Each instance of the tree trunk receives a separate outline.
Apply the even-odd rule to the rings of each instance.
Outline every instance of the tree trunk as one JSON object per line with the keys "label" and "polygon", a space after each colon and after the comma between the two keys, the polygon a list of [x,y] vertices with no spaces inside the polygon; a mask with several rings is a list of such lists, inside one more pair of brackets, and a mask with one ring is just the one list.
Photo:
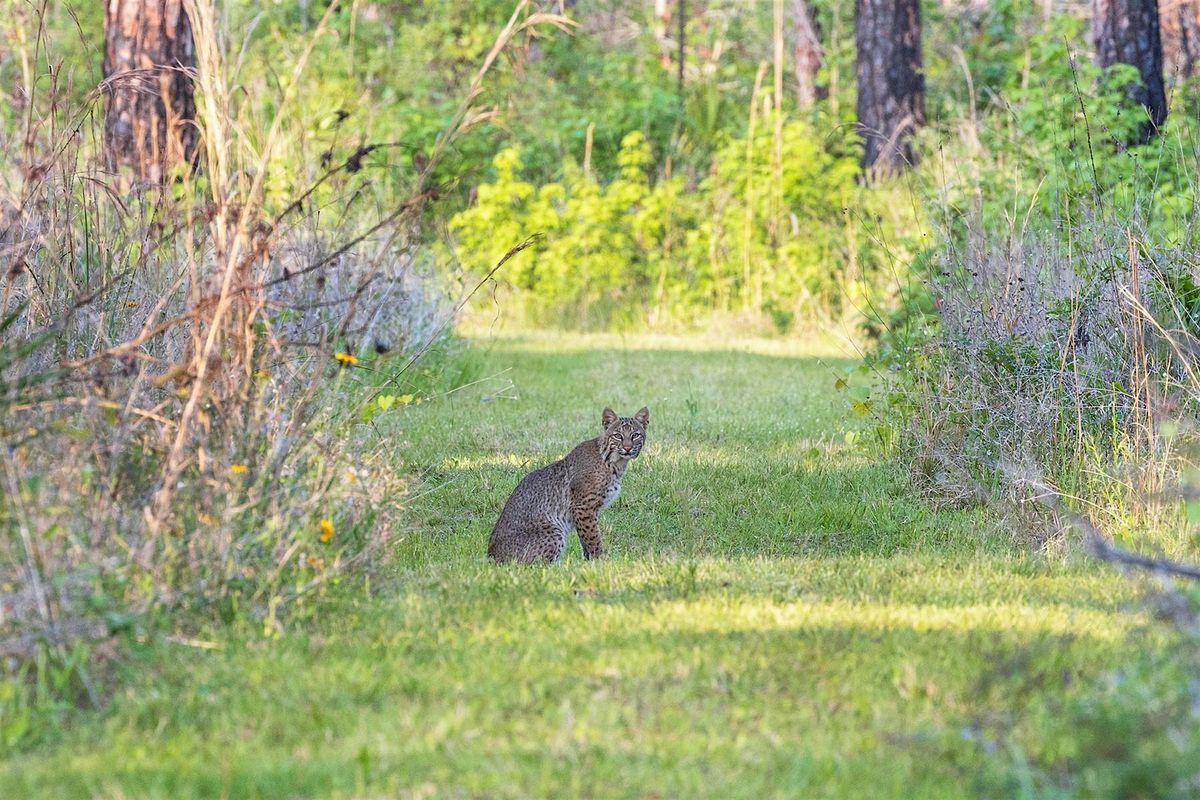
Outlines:
{"label": "tree trunk", "polygon": [[916,162],[910,141],[916,130],[924,124],[924,78],[922,66],[920,0],[856,0],[857,98],[858,129],[864,144],[862,163],[865,170],[887,174],[902,169]]}
{"label": "tree trunk", "polygon": [[816,82],[817,75],[822,65],[824,53],[820,43],[819,30],[813,10],[808,0],[792,0],[793,44],[793,70],[797,85],[797,101],[800,108],[810,108],[818,98],[819,92]]}
{"label": "tree trunk", "polygon": [[195,164],[197,135],[192,80],[188,71],[197,67],[191,26],[181,0],[106,0],[105,23],[106,46],[104,65],[106,96],[104,142],[110,170],[131,172],[136,182],[145,185],[160,185],[168,170],[181,163]]}
{"label": "tree trunk", "polygon": [[1163,59],[1160,35],[1157,0],[1094,0],[1092,21],[1097,63],[1102,69],[1118,64],[1129,64],[1139,70],[1141,83],[1129,86],[1129,96],[1147,109],[1148,119],[1136,141],[1142,144],[1155,135],[1167,116],[1166,98],[1163,77]]}
{"label": "tree trunk", "polygon": [[681,117],[685,116],[686,106],[686,100],[684,91],[686,50],[686,27],[687,17],[686,0],[678,0],[678,73],[677,78],[680,113]]}
{"label": "tree trunk", "polygon": [[1200,0],[1163,0],[1159,6],[1160,35],[1166,76],[1174,81],[1181,81],[1195,75],[1197,60],[1200,56]]}

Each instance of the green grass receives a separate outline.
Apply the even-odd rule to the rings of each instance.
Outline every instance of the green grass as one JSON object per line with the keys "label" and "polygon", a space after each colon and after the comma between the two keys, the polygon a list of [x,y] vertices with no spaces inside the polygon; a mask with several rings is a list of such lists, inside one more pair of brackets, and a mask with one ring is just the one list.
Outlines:
{"label": "green grass", "polygon": [[[1050,796],[1025,763],[1068,761],[1084,746],[1069,714],[1123,667],[1172,638],[1140,611],[1129,582],[1088,562],[1041,560],[977,512],[935,513],[912,495],[901,471],[845,436],[857,428],[833,382],[854,363],[785,347],[659,338],[530,336],[480,344],[458,377],[478,382],[377,420],[370,434],[396,438],[403,470],[420,476],[380,580],[346,582],[325,600],[316,619],[275,638],[227,633],[211,651],[166,642],[148,646],[123,661],[125,686],[103,714],[79,717],[68,731],[0,766],[2,798],[862,797]],[[584,563],[575,541],[565,563],[550,567],[495,566],[483,557],[490,525],[523,471],[553,459],[599,429],[600,410],[607,404],[626,414],[647,403],[653,411],[648,445],[628,473],[622,498],[601,518],[610,558]]]}

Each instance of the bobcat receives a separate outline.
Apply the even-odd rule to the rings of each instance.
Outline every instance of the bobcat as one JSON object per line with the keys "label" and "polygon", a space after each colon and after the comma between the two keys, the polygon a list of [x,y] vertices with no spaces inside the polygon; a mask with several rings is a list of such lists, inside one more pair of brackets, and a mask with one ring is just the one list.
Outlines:
{"label": "bobcat", "polygon": [[509,497],[491,534],[487,554],[497,561],[557,562],[565,551],[570,530],[577,529],[585,557],[591,559],[601,557],[603,550],[598,523],[598,513],[616,501],[628,462],[638,456],[644,444],[650,411],[644,407],[632,417],[619,417],[608,407],[602,413],[602,435],[578,445],[564,458],[527,475]]}

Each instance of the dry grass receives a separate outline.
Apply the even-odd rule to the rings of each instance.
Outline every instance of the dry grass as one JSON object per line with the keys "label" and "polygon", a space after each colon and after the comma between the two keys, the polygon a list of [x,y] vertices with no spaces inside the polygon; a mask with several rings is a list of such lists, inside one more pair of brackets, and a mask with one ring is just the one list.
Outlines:
{"label": "dry grass", "polygon": [[1015,233],[1004,243],[984,245],[981,235],[943,251],[927,279],[937,312],[925,320],[895,385],[894,401],[906,410],[900,441],[918,486],[938,501],[949,504],[987,502],[1004,509],[1017,533],[1039,546],[1062,543],[1068,522],[1052,508],[1059,499],[1075,513],[1087,514],[1102,530],[1177,554],[1188,546],[1187,527],[1180,524],[1177,479],[1185,471],[1188,437],[1163,434],[1188,431],[1178,421],[1194,418],[1200,387],[1187,354],[1195,350],[1194,325],[1177,304],[1176,275],[1190,275],[1194,259],[1184,252],[1150,251],[1147,237],[1132,228],[1096,227],[1085,243]]}
{"label": "dry grass", "polygon": [[[535,25],[565,25],[560,16],[525,13],[522,1],[466,91],[459,112],[418,171],[394,195],[372,194],[370,145],[361,145],[312,165],[306,157],[303,124],[288,112],[336,3],[331,3],[280,88],[269,121],[251,97],[269,88],[241,86],[214,0],[188,1],[199,63],[195,73],[202,168],[195,175],[181,169],[165,187],[131,187],[127,176],[106,173],[99,148],[99,90],[74,109],[59,85],[35,77],[49,44],[37,36],[9,41],[0,52],[32,65],[20,90],[27,108],[21,153],[7,162],[0,180],[0,427],[6,451],[0,470],[0,647],[9,676],[36,683],[47,657],[70,694],[101,700],[81,643],[161,626],[183,633],[207,620],[252,619],[269,631],[280,624],[281,613],[349,567],[363,565],[385,536],[404,482],[390,470],[389,441],[364,435],[362,422],[393,404],[416,357],[432,346],[453,313],[455,287],[423,270],[420,212],[436,192],[432,172],[455,139],[489,112],[474,105],[489,68],[514,35]],[[0,697],[0,729],[14,730],[32,696]],[[33,11],[22,33],[44,30]],[[292,195],[280,195],[282,185],[306,186]]]}

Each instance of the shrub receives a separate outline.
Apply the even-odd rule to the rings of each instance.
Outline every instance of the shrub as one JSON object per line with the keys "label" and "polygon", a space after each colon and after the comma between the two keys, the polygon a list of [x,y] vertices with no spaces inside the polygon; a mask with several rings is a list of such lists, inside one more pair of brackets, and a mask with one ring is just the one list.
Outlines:
{"label": "shrub", "polygon": [[618,158],[619,173],[604,184],[589,169],[565,162],[562,181],[536,186],[522,179],[522,160],[515,148],[502,151],[494,161],[494,179],[480,186],[475,204],[450,220],[459,257],[472,272],[484,272],[514,237],[542,231],[546,241],[507,276],[527,302],[533,321],[579,327],[681,324],[691,326],[714,315],[767,316],[783,331],[799,321],[857,311],[863,297],[893,276],[885,267],[897,256],[896,230],[904,230],[907,218],[881,215],[886,191],[860,186],[856,149],[847,129],[821,139],[810,122],[790,118],[781,125],[778,152],[770,120],[759,127],[752,140],[733,137],[716,150],[709,175],[692,187],[680,175],[651,179],[653,155],[645,138],[636,131],[625,136]]}

